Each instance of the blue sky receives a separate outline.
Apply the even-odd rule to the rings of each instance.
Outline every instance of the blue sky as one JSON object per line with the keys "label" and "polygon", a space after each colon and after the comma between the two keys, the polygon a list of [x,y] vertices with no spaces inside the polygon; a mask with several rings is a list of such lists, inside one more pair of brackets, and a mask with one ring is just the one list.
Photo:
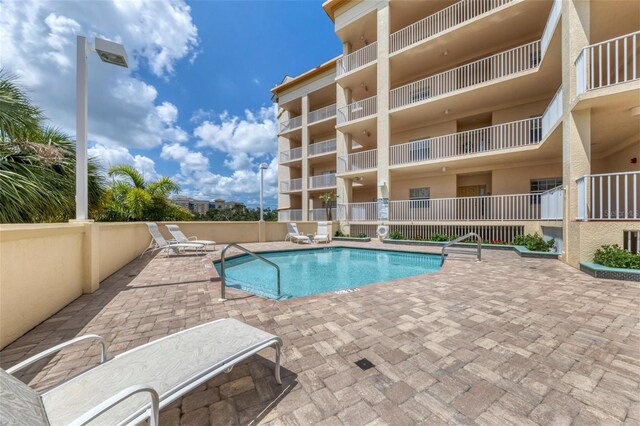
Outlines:
{"label": "blue sky", "polygon": [[267,204],[275,208],[277,191],[276,134],[275,111],[271,102],[270,89],[286,75],[297,75],[337,55],[342,48],[333,30],[333,24],[323,11],[320,1],[143,1],[138,3],[110,1],[27,1],[3,0],[0,21],[3,48],[0,52],[0,66],[16,75],[53,124],[73,135],[75,130],[75,35],[97,36],[124,43],[131,60],[131,69],[121,69],[101,63],[94,55],[89,62],[89,113],[90,153],[108,166],[119,163],[133,164],[151,180],[160,175],[171,176],[179,182],[185,194],[207,199],[221,196],[255,205],[258,198],[257,164],[268,162],[270,167],[266,174]]}

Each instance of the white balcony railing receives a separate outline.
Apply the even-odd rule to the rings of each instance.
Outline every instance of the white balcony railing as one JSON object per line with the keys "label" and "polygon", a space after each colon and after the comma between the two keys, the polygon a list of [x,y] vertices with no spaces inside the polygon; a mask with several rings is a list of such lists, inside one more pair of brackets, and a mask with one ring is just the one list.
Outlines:
{"label": "white balcony railing", "polygon": [[313,176],[309,177],[309,189],[315,189],[336,186],[336,176],[333,172],[332,174],[326,174],[317,176]]}
{"label": "white balcony railing", "polygon": [[553,4],[541,39],[541,45],[542,55],[544,56],[549,45],[555,29],[557,24],[560,19],[562,11],[562,0],[553,0]]}
{"label": "white balcony railing", "polygon": [[280,124],[280,133],[281,133],[295,129],[301,127],[302,123],[302,116],[298,116],[282,122]]}
{"label": "white balcony railing", "polygon": [[373,169],[377,167],[377,149],[350,154],[346,156],[338,157],[338,173],[342,173],[369,169]]}
{"label": "white balcony railing", "polygon": [[337,61],[336,73],[338,77],[372,62],[377,59],[377,42],[375,42],[344,56]]}
{"label": "white balcony railing", "polygon": [[[309,220],[314,221],[326,221],[328,220],[327,216],[327,212],[326,208],[322,208],[318,209],[313,209],[309,211]],[[337,213],[337,208],[333,207],[335,208],[331,208],[331,216],[332,220],[338,220]]]}
{"label": "white balcony railing", "polygon": [[587,175],[577,179],[578,207],[577,219],[586,221],[591,220],[640,220],[640,172],[626,172],[624,173],[615,173]]}
{"label": "white balcony railing", "polygon": [[348,105],[337,110],[337,124],[340,125],[358,119],[370,116],[376,114],[377,110],[377,97],[373,96],[359,101],[356,101]]}
{"label": "white balcony railing", "polygon": [[542,138],[546,138],[551,130],[562,117],[563,111],[563,96],[562,85],[557,91],[544,113],[543,113],[541,121]]}
{"label": "white balcony railing", "polygon": [[302,149],[303,148],[299,147],[298,148],[294,148],[290,150],[280,152],[280,164],[295,160],[300,159],[302,156]]}
{"label": "white balcony railing", "polygon": [[514,0],[463,0],[406,27],[390,35],[390,52],[392,53],[436,35],[464,22],[490,12],[500,7],[513,1]]}
{"label": "white balcony railing", "polygon": [[297,179],[293,179],[286,181],[284,181],[280,182],[280,191],[283,192],[287,192],[300,191],[302,188],[302,178],[295,178]]}
{"label": "white balcony railing", "polygon": [[529,119],[487,127],[483,128],[396,145],[390,147],[391,152],[390,165],[407,164],[424,161],[503,150],[538,144],[542,141],[541,118],[537,117]]}
{"label": "white balcony railing", "polygon": [[490,81],[536,68],[540,62],[540,41],[535,41],[450,70],[408,84],[394,89],[390,91],[390,105],[392,109],[423,101]]}
{"label": "white balcony railing", "polygon": [[563,220],[564,193],[564,186],[559,186],[540,194],[540,216],[541,220]]}
{"label": "white balcony railing", "polygon": [[287,222],[302,221],[302,210],[300,209],[295,209],[293,210],[282,210],[278,212],[278,220],[283,222]]}
{"label": "white balcony railing", "polygon": [[539,194],[519,194],[515,195],[508,195],[473,197],[401,201],[391,201],[389,207],[389,220],[394,221],[517,221],[538,220],[540,216]]}
{"label": "white balcony railing", "polygon": [[318,142],[309,145],[308,150],[308,155],[310,156],[319,155],[327,153],[336,151],[336,139],[332,139],[324,141]]}
{"label": "white balcony railing", "polygon": [[335,117],[336,113],[336,104],[333,104],[310,112],[308,117],[308,121],[310,124],[333,117]]}
{"label": "white balcony railing", "polygon": [[576,61],[576,74],[577,94],[581,94],[591,90],[640,79],[640,45],[639,41],[640,31],[619,37],[585,47],[579,55]]}
{"label": "white balcony railing", "polygon": [[340,220],[356,222],[361,221],[378,221],[378,204],[375,202],[369,202],[365,203],[358,203],[338,204],[338,214]]}

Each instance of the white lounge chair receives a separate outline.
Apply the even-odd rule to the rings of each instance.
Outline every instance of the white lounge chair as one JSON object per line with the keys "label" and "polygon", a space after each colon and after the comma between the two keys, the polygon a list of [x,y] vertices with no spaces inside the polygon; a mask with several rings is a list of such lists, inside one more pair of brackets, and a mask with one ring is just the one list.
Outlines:
{"label": "white lounge chair", "polygon": [[324,221],[320,221],[319,223],[318,221],[318,228],[313,238],[314,243],[323,242],[328,243],[330,242],[329,235],[328,226],[328,222]]}
{"label": "white lounge chair", "polygon": [[207,246],[213,245],[213,250],[215,250],[216,241],[210,240],[200,240],[195,236],[187,237],[181,230],[178,225],[173,224],[165,225],[169,231],[174,238],[172,242],[183,243],[195,243],[204,244],[205,248]]}
{"label": "white lounge chair", "polygon": [[204,248],[204,244],[192,242],[184,243],[176,243],[178,242],[171,243],[167,242],[159,231],[157,224],[151,222],[147,222],[148,229],[152,237],[152,240],[148,248],[143,252],[141,256],[150,251],[162,250],[171,251],[177,254],[179,250],[189,249],[196,250],[197,253]]}
{"label": "white lounge chair", "polygon": [[[151,426],[157,426],[159,410],[206,382],[223,371],[229,371],[237,363],[268,347],[274,347],[276,351],[275,364],[275,379],[280,385],[280,350],[282,343],[281,338],[233,319],[223,319],[198,326],[154,341],[108,359],[105,342],[99,336],[91,335],[82,336],[61,344],[28,359],[5,371],[0,368],[0,417],[2,424],[35,426],[46,425],[80,425],[84,424],[105,425],[136,424],[149,418]],[[97,339],[102,346],[102,360],[100,364],[42,393],[36,391],[13,376],[15,372],[70,345],[88,339]]]}
{"label": "white lounge chair", "polygon": [[297,227],[297,223],[287,223],[287,228],[288,232],[285,238],[285,241],[291,240],[292,242],[301,243],[311,243],[310,238],[304,234],[300,233]]}

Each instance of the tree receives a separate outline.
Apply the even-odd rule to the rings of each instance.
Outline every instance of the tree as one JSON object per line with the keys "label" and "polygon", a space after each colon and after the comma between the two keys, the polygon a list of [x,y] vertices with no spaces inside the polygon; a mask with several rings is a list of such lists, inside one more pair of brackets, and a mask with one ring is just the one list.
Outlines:
{"label": "tree", "polygon": [[[201,220],[218,221],[256,221],[260,220],[259,208],[252,209],[247,207],[241,203],[236,203],[233,207],[220,209],[209,209],[205,215],[201,216]],[[264,221],[277,221],[277,211],[266,208],[264,210]]]}
{"label": "tree", "polygon": [[[40,109],[32,103],[24,91],[17,85],[15,77],[0,71],[0,223],[56,222],[66,221],[75,216],[75,149],[73,139],[56,128],[43,125],[44,117]],[[104,191],[104,182],[95,160],[89,159],[89,201],[90,215],[94,214]]]}
{"label": "tree", "polygon": [[179,191],[179,185],[169,177],[162,177],[158,180],[153,182],[145,182],[144,178],[136,169],[129,165],[114,165],[108,171],[109,176],[114,179],[106,194],[101,212],[98,218],[103,221],[128,221],[145,220],[152,221],[175,220],[191,220],[195,217],[191,212],[184,208],[175,204],[168,199],[169,195]]}
{"label": "tree", "polygon": [[319,198],[323,205],[326,210],[326,216],[328,221],[332,221],[332,209],[335,205],[335,201],[337,200],[338,196],[336,193],[328,192],[320,195]]}

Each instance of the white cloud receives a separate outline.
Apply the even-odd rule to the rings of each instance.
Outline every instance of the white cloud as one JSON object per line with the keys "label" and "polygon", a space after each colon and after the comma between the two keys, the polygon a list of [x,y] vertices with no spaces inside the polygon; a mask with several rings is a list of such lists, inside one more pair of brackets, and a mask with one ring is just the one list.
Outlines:
{"label": "white cloud", "polygon": [[255,85],[260,86],[261,83],[259,79],[257,78],[253,78],[252,81]]}
{"label": "white cloud", "polygon": [[176,126],[177,108],[168,102],[157,103],[158,92],[155,87],[141,80],[136,74],[140,67],[146,67],[157,76],[166,79],[173,75],[176,62],[191,57],[198,46],[197,29],[192,21],[189,6],[182,0],[158,1],[146,0],[135,1],[123,0],[78,2],[25,0],[26,1],[3,1],[0,17],[0,67],[18,76],[35,103],[40,106],[51,121],[69,134],[75,134],[75,76],[76,34],[83,34],[90,42],[96,36],[124,43],[128,53],[130,68],[126,69],[102,63],[95,54],[89,54],[89,139],[102,145],[147,148],[161,145],[163,141],[182,142],[188,140],[188,134]]}
{"label": "white cloud", "polygon": [[142,173],[146,180],[156,180],[160,177],[155,168],[155,162],[149,157],[138,155],[133,156],[126,147],[109,147],[98,144],[88,149],[89,155],[97,159],[102,165],[105,173],[107,172],[109,167],[116,165],[123,164],[131,165],[137,170]]}
{"label": "white cloud", "polygon": [[183,175],[189,175],[195,172],[207,171],[209,167],[209,160],[200,152],[190,151],[187,147],[177,144],[172,144],[170,145],[164,145],[161,154],[161,158],[174,160],[180,164],[180,170]]}

